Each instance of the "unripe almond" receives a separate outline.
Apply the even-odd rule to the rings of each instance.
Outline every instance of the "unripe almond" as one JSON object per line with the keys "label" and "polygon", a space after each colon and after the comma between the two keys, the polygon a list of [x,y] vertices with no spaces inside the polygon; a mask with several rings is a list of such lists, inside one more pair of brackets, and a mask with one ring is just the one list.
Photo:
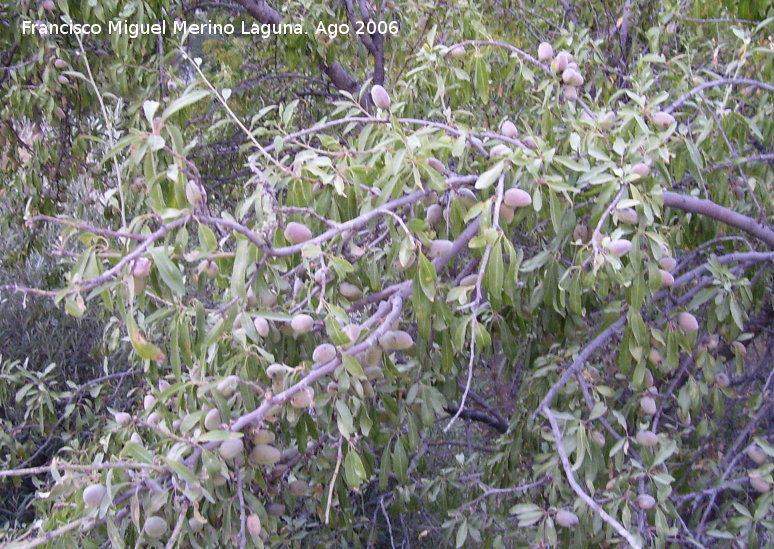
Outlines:
{"label": "unripe almond", "polygon": [[429,157],[427,161],[429,166],[436,171],[442,174],[446,174],[447,170],[445,165],[439,160],[433,157]]}
{"label": "unripe almond", "polygon": [[410,334],[401,330],[395,330],[387,332],[379,338],[379,344],[385,351],[396,350],[406,350],[411,348],[415,344]]}
{"label": "unripe almond", "polygon": [[555,59],[555,74],[562,74],[567,68],[571,60],[570,55],[564,51],[560,51],[557,55]]}
{"label": "unripe almond", "polygon": [[590,438],[600,447],[604,446],[606,441],[603,433],[597,430],[593,430],[590,434]]}
{"label": "unripe almond", "polygon": [[390,97],[385,88],[377,84],[372,87],[371,92],[371,96],[374,103],[378,108],[387,111],[390,109],[391,103]]}
{"label": "unripe almond", "polygon": [[443,216],[443,208],[437,204],[433,204],[427,208],[426,213],[426,220],[429,225],[435,225],[442,220]]}
{"label": "unripe almond", "polygon": [[478,278],[477,274],[466,275],[463,279],[460,280],[459,285],[460,286],[472,286],[476,284]]}
{"label": "unripe almond", "polygon": [[565,100],[569,102],[573,102],[577,100],[578,96],[577,89],[571,86],[563,86],[562,91],[563,96]]}
{"label": "unripe almond", "polygon": [[625,239],[619,239],[611,242],[608,247],[611,252],[618,257],[622,257],[623,255],[627,254],[633,244],[629,240]]}
{"label": "unripe almond", "polygon": [[125,412],[119,412],[114,415],[114,421],[121,426],[125,426],[129,425],[132,421],[132,416]]}
{"label": "unripe almond", "polygon": [[637,212],[632,208],[623,208],[615,211],[615,215],[621,222],[634,225],[638,224],[639,218]]}
{"label": "unripe almond", "polygon": [[314,321],[312,317],[306,314],[298,314],[293,317],[291,321],[290,325],[296,335],[300,335],[304,334],[308,332],[312,329],[314,325]]}
{"label": "unripe almond", "polygon": [[719,387],[724,388],[728,387],[730,384],[730,379],[728,375],[722,372],[716,375],[714,379],[715,384]]}
{"label": "unripe almond", "polygon": [[489,157],[493,159],[505,156],[509,154],[511,150],[507,145],[501,144],[497,144],[491,149],[489,153]]}
{"label": "unripe almond", "polygon": [[273,432],[263,429],[255,431],[252,435],[252,440],[253,444],[267,444],[272,442],[275,440],[275,436]]}
{"label": "unripe almond", "polygon": [[275,378],[284,377],[287,373],[287,369],[284,365],[275,363],[269,366],[266,371],[268,376],[271,378]]}
{"label": "unripe almond", "polygon": [[758,465],[763,465],[767,461],[767,457],[765,453],[756,445],[751,445],[745,451],[748,457],[754,462]]}
{"label": "unripe almond", "polygon": [[143,442],[142,439],[139,434],[135,432],[131,434],[130,441],[133,443],[139,446],[143,446]]}
{"label": "unripe almond", "polygon": [[661,268],[667,271],[673,271],[676,266],[676,260],[671,257],[664,257],[658,261]]}
{"label": "unripe almond", "polygon": [[742,343],[738,341],[735,341],[731,343],[731,348],[733,349],[734,353],[740,356],[746,356],[747,352],[746,348],[743,343]]}
{"label": "unripe almond", "polygon": [[333,396],[337,394],[338,388],[338,384],[334,381],[330,381],[326,387],[326,391],[329,395]]}
{"label": "unripe almond", "polygon": [[384,378],[384,373],[381,366],[370,366],[364,369],[364,374],[368,380],[380,379]]}
{"label": "unripe almond", "polygon": [[91,507],[95,508],[99,507],[106,493],[106,487],[100,484],[93,484],[86,487],[83,492],[82,497],[85,504]]}
{"label": "unripe almond", "polygon": [[652,120],[655,125],[660,128],[665,128],[671,126],[675,122],[675,118],[670,114],[662,111],[652,114]]}
{"label": "unripe almond", "polygon": [[654,364],[659,365],[662,363],[663,358],[661,353],[656,349],[651,349],[648,356],[649,360]]}
{"label": "unripe almond", "polygon": [[519,134],[518,130],[513,122],[509,120],[505,120],[502,124],[501,129],[501,133],[506,136],[512,138],[516,138]]}
{"label": "unripe almond", "polygon": [[647,177],[650,172],[650,168],[647,164],[643,163],[637,163],[631,167],[631,173],[638,175],[638,179],[641,178]]}
{"label": "unripe almond", "polygon": [[146,519],[143,529],[143,532],[150,537],[156,539],[160,538],[167,531],[167,524],[165,520],[157,516],[151,516]]}
{"label": "unripe almond", "polygon": [[213,279],[217,277],[220,271],[218,266],[216,262],[210,259],[206,259],[199,263],[198,271],[203,274],[209,279]]}
{"label": "unripe almond", "polygon": [[505,191],[503,198],[504,203],[512,208],[527,206],[533,202],[530,194],[522,189],[512,188]]}
{"label": "unripe almond", "polygon": [[255,514],[250,514],[246,520],[246,526],[248,531],[252,537],[259,537],[261,532],[261,522],[259,517]]}
{"label": "unripe almond", "polygon": [[514,219],[515,213],[514,209],[509,206],[505,204],[501,204],[499,212],[500,216],[500,220],[504,221],[506,225],[511,223]]}
{"label": "unripe almond", "polygon": [[272,503],[266,506],[266,512],[271,516],[282,516],[285,512],[285,505],[276,503]]}
{"label": "unripe almond", "polygon": [[361,289],[355,285],[348,282],[342,282],[339,286],[339,292],[345,297],[349,299],[359,299],[364,295]]}
{"label": "unripe almond", "polygon": [[309,387],[305,387],[297,392],[291,397],[290,402],[293,407],[298,408],[307,408],[311,406],[314,402],[314,394],[313,390]]}
{"label": "unripe almond", "polygon": [[58,69],[62,69],[67,67],[67,62],[60,58],[57,58],[54,62],[54,66]]}
{"label": "unripe almond", "polygon": [[268,322],[265,318],[261,317],[256,317],[254,320],[254,326],[257,332],[260,336],[266,338],[269,334],[270,329]]}
{"label": "unripe almond", "polygon": [[683,330],[688,331],[697,331],[699,327],[698,321],[695,316],[690,313],[686,312],[681,312],[677,318],[678,324]]}
{"label": "unripe almond", "polygon": [[141,279],[149,276],[151,268],[151,261],[147,258],[142,256],[135,259],[132,266],[131,273],[133,277]]}
{"label": "unripe almond", "polygon": [[63,85],[67,85],[69,84],[69,80],[66,76],[62,75],[61,75],[57,78],[59,82],[59,83]]}
{"label": "unripe almond", "polygon": [[276,448],[267,444],[257,444],[251,452],[250,459],[255,463],[259,465],[271,465],[279,461],[281,457],[281,452]]}
{"label": "unripe almond", "polygon": [[460,45],[458,45],[451,49],[449,53],[452,57],[457,58],[461,57],[465,54],[465,50],[464,46]]}
{"label": "unripe almond", "polygon": [[446,255],[452,251],[453,245],[452,241],[441,239],[433,240],[427,254],[428,257],[433,258],[437,258]]}
{"label": "unripe almond", "polygon": [[356,343],[360,336],[362,329],[359,325],[353,324],[347,324],[342,330],[349,340],[349,342],[341,346],[346,350]]}
{"label": "unripe almond", "polygon": [[613,127],[616,119],[616,114],[613,112],[607,112],[600,116],[597,120],[598,124],[601,129],[606,131]]}
{"label": "unripe almond", "polygon": [[644,510],[648,510],[654,507],[656,503],[656,501],[654,497],[648,494],[641,494],[637,496],[635,501],[638,507]]}
{"label": "unripe almond", "polygon": [[152,412],[148,417],[147,422],[151,425],[156,425],[160,424],[163,418],[160,414],[156,412]]}
{"label": "unripe almond", "polygon": [[563,82],[569,86],[573,87],[577,87],[581,86],[585,82],[582,76],[579,72],[572,68],[568,67],[562,73],[562,78]]}
{"label": "unripe almond", "polygon": [[232,459],[236,457],[243,452],[244,448],[244,444],[241,438],[235,439],[229,439],[222,442],[219,448],[219,452],[221,456],[225,459]]}
{"label": "unripe almond", "polygon": [[522,139],[522,141],[523,145],[527,148],[531,150],[533,150],[537,149],[537,144],[533,137],[531,136],[527,136]]}
{"label": "unripe almond", "polygon": [[662,285],[669,287],[673,286],[674,282],[674,278],[672,274],[665,270],[661,269],[659,271]]}
{"label": "unripe almond", "polygon": [[204,421],[204,427],[209,431],[215,430],[219,428],[221,424],[221,417],[217,408],[212,408],[206,415]]}
{"label": "unripe almond", "polygon": [[312,238],[312,233],[310,229],[303,224],[295,222],[289,222],[284,231],[285,238],[292,244],[296,244],[307,241]]}
{"label": "unripe almond", "polygon": [[546,42],[542,42],[538,48],[538,59],[543,62],[551,60],[553,57],[553,50],[552,45]]}
{"label": "unripe almond", "polygon": [[298,497],[305,496],[308,491],[308,487],[307,483],[301,480],[296,480],[289,483],[288,486],[288,492],[293,496]]}
{"label": "unripe almond", "polygon": [[54,0],[45,0],[41,3],[41,7],[45,10],[49,12],[50,12],[54,11],[55,7],[56,7],[54,2],[52,1]]}
{"label": "unripe almond", "polygon": [[328,343],[324,343],[317,346],[313,352],[312,358],[315,363],[324,364],[329,362],[336,357],[336,350],[333,345]]}
{"label": "unripe almond", "polygon": [[[649,389],[655,389],[654,384],[654,379],[652,374],[649,368],[645,368],[643,377],[644,385]],[[658,353],[658,351],[655,352]],[[659,355],[660,357],[660,352]]]}
{"label": "unripe almond", "polygon": [[188,201],[193,208],[196,209],[200,208],[204,202],[204,193],[202,192],[202,188],[199,184],[192,180],[187,182],[185,189],[185,194]]}
{"label": "unripe almond", "polygon": [[647,415],[655,415],[657,408],[655,400],[651,397],[647,396],[649,397],[644,397],[640,399],[639,405],[642,412]]}
{"label": "unripe almond", "polygon": [[649,430],[642,430],[637,433],[636,439],[639,444],[643,446],[650,447],[655,446],[658,442],[658,436],[653,432]]}
{"label": "unripe almond", "polygon": [[565,510],[559,510],[555,516],[555,522],[561,526],[565,528],[569,528],[577,525],[579,522],[577,515],[572,512]]}
{"label": "unripe almond", "polygon": [[222,380],[217,384],[216,388],[224,397],[228,398],[235,392],[240,380],[238,376],[230,375]]}
{"label": "unripe almond", "polygon": [[54,110],[54,113],[56,117],[60,119],[64,119],[66,117],[66,113],[65,112],[62,108],[57,106]]}
{"label": "unripe almond", "polygon": [[584,243],[588,241],[589,237],[589,232],[588,227],[584,224],[578,224],[573,231],[573,238],[575,242],[579,240]]}
{"label": "unripe almond", "polygon": [[748,473],[749,478],[751,487],[755,490],[760,493],[768,493],[771,489],[771,485],[757,474]]}
{"label": "unripe almond", "polygon": [[202,530],[204,523],[201,522],[195,518],[192,518],[188,520],[188,522],[189,528],[194,532],[198,532]]}
{"label": "unripe almond", "polygon": [[155,405],[156,401],[156,400],[155,396],[151,395],[146,395],[143,399],[143,405],[145,410],[147,411],[151,409]]}

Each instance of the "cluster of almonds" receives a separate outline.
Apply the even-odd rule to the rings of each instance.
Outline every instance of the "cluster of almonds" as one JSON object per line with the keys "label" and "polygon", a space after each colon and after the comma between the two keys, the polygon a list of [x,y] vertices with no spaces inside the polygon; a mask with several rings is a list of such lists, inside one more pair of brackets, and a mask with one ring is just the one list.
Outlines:
{"label": "cluster of almonds", "polygon": [[584,79],[578,70],[578,66],[569,52],[561,51],[554,57],[553,47],[548,42],[542,42],[538,48],[538,59],[542,62],[550,62],[550,67],[553,74],[560,75],[563,83],[563,97],[568,101],[576,101],[578,96],[578,88],[583,85]]}

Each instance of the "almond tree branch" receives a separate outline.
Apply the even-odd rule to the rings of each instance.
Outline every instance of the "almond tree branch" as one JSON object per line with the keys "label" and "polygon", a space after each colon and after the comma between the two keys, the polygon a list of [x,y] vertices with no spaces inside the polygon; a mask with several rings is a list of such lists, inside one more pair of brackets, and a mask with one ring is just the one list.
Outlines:
{"label": "almond tree branch", "polygon": [[751,218],[708,200],[693,197],[672,192],[663,192],[664,206],[681,209],[688,212],[697,213],[711,218],[744,231],[758,238],[774,249],[774,231],[767,226],[761,224]]}
{"label": "almond tree branch", "polygon": [[554,416],[548,407],[543,407],[542,411],[550,422],[555,441],[556,447],[560,457],[561,462],[569,483],[577,495],[603,520],[613,527],[634,549],[641,549],[642,545],[636,537],[631,533],[619,522],[611,516],[592,498],[585,492],[575,479],[570,462],[564,447],[563,437],[556,420]]}
{"label": "almond tree branch", "polygon": [[679,98],[666,108],[665,107],[664,112],[671,113],[687,101],[691,97],[701,92],[705,89],[718,86],[729,85],[740,85],[751,86],[761,88],[770,92],[774,92],[774,85],[757,80],[744,78],[729,78],[716,80],[704,83],[694,88]]}

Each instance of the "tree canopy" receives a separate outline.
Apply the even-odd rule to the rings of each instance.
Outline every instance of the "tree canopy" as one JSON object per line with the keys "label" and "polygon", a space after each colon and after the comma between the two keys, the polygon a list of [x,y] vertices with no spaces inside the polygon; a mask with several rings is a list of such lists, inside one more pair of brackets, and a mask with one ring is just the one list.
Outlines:
{"label": "tree canopy", "polygon": [[[3,237],[0,268],[0,465],[0,538],[13,547],[413,547],[761,547],[774,545],[774,401],[772,267],[774,260],[774,10],[766,1],[550,2],[336,2],[235,0],[223,2],[45,0],[0,6],[0,227]],[[17,327],[32,306],[56,321],[34,332]]]}

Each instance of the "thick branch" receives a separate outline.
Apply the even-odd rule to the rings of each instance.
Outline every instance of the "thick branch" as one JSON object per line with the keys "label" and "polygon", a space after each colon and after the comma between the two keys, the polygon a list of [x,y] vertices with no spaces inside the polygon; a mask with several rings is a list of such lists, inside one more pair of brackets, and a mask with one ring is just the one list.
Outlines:
{"label": "thick branch", "polygon": [[774,249],[774,232],[768,227],[759,223],[754,219],[708,200],[693,197],[670,192],[663,192],[664,206],[680,209],[689,212],[701,214],[744,231],[758,238]]}
{"label": "thick branch", "polygon": [[240,5],[253,17],[261,23],[268,24],[279,24],[282,20],[283,16],[267,3],[261,0],[235,0]]}

